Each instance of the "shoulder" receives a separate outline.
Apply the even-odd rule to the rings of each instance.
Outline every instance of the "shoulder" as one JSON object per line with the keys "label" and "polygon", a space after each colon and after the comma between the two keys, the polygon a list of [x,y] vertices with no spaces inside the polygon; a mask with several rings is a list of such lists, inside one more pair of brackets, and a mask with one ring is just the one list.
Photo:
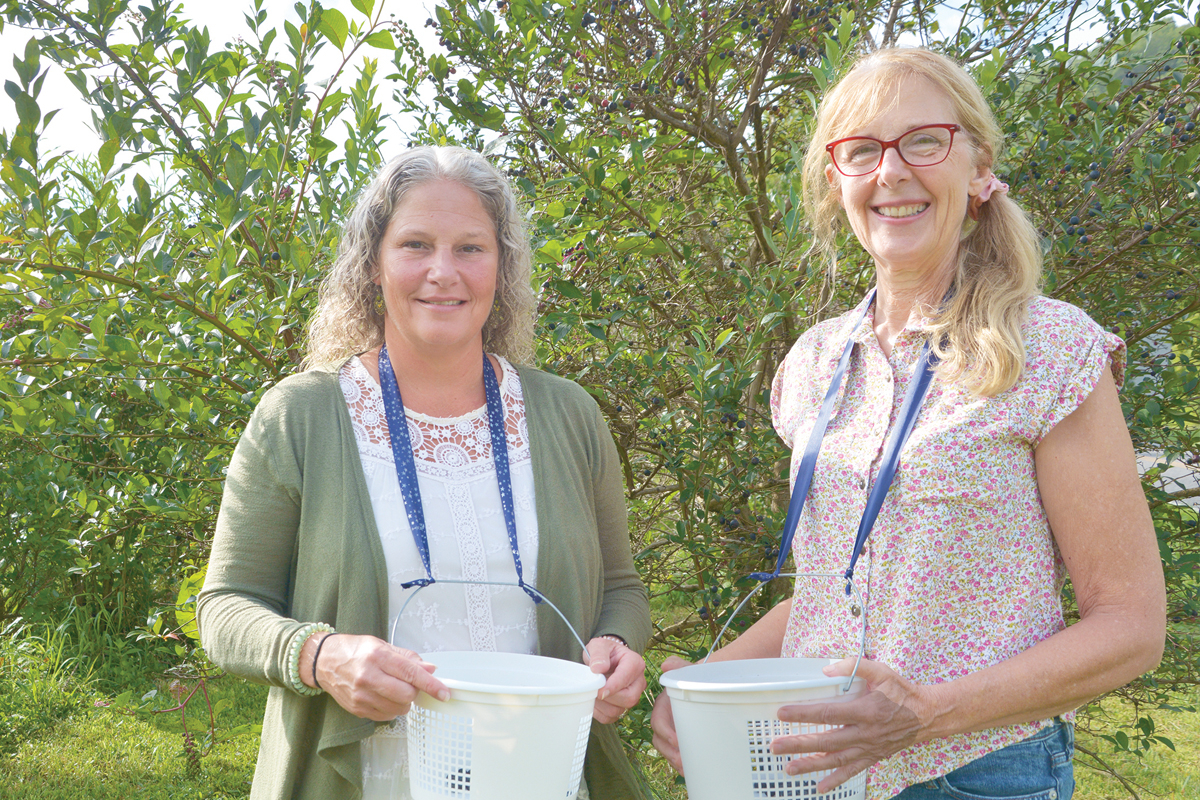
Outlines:
{"label": "shoulder", "polygon": [[801,346],[812,349],[821,349],[836,341],[839,347],[856,327],[855,323],[861,315],[862,309],[856,307],[841,314],[818,323],[809,328],[798,338],[795,346]]}
{"label": "shoulder", "polygon": [[1096,336],[1102,334],[1103,330],[1084,310],[1073,304],[1043,296],[1035,296],[1028,301],[1026,319],[1023,331],[1026,336],[1053,341],[1063,337]]}
{"label": "shoulder", "polygon": [[1029,301],[1026,318],[1022,331],[1027,351],[1027,368],[1036,367],[1037,360],[1055,362],[1074,362],[1094,351],[1124,359],[1124,343],[1118,336],[1106,330],[1082,309],[1072,304],[1038,295]]}
{"label": "shoulder", "polygon": [[528,404],[531,400],[538,405],[563,405],[582,411],[598,410],[598,403],[582,386],[571,380],[533,367],[518,365],[516,368],[520,378],[524,397]]}
{"label": "shoulder", "polygon": [[543,446],[553,442],[553,447],[572,453],[592,452],[598,448],[611,447],[611,436],[607,422],[596,399],[577,383],[541,370],[523,366],[518,368],[521,380],[523,397],[531,438],[536,445],[540,442]]}
{"label": "shoulder", "polygon": [[1036,380],[1081,380],[1080,373],[1092,383],[1106,363],[1110,367],[1119,387],[1123,383],[1125,362],[1125,345],[1122,339],[1104,328],[1079,307],[1059,300],[1038,296],[1029,301],[1026,320],[1022,329],[1026,350],[1026,375]]}
{"label": "shoulder", "polygon": [[313,368],[287,376],[265,392],[254,411],[251,425],[255,424],[286,429],[312,422],[328,422],[330,412],[336,409],[336,404],[344,402],[338,375],[340,363]]}

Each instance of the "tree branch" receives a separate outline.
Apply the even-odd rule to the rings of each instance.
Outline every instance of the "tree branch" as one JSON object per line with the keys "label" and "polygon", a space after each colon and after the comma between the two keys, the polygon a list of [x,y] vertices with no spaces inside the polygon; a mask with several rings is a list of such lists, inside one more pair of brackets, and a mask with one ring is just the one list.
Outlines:
{"label": "tree branch", "polygon": [[242,346],[263,364],[270,367],[275,375],[274,362],[264,354],[251,342],[233,330],[217,317],[196,305],[178,296],[151,288],[143,282],[110,273],[76,267],[62,266],[50,263],[29,262],[19,259],[0,257],[0,264],[17,265],[23,264],[31,268],[51,271],[61,274],[70,274],[79,275],[133,288],[153,298],[173,303],[208,322]]}

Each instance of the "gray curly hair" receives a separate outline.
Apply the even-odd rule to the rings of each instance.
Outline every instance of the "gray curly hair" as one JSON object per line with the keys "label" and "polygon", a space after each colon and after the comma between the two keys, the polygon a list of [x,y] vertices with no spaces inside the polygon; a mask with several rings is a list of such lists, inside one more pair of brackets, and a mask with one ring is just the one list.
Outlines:
{"label": "gray curly hair", "polygon": [[484,349],[503,356],[513,363],[529,363],[533,356],[533,324],[536,301],[531,284],[531,252],[526,223],[507,178],[478,153],[458,147],[422,147],[410,149],[386,163],[360,196],[346,221],[336,258],[320,285],[317,308],[309,322],[303,364],[306,369],[373,349],[384,341],[384,316],[374,310],[380,243],[398,205],[412,187],[443,179],[455,182],[475,191],[494,224],[498,247],[498,268],[495,304],[482,330]]}

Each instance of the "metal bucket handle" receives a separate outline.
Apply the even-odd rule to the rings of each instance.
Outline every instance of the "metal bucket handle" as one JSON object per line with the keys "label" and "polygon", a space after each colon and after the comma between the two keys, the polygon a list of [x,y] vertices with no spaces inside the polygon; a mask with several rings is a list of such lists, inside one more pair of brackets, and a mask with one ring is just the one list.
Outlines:
{"label": "metal bucket handle", "polygon": [[[587,656],[590,664],[591,655],[578,633],[558,607],[546,596],[537,589],[527,584],[522,585],[516,582],[450,579],[440,578],[435,583],[443,584],[505,586],[520,588],[535,594],[555,611],[559,617],[568,628]],[[418,586],[406,599],[392,624],[388,642],[395,646],[395,638],[396,628],[408,605],[417,595],[422,590],[433,584],[426,583]]]}
{"label": "metal bucket handle", "polygon": [[706,663],[719,644],[730,625],[747,602],[764,586],[776,577],[836,578],[845,580],[848,594],[852,594],[854,598],[852,609],[857,609],[861,621],[858,652],[853,671],[847,682],[842,688],[843,693],[849,692],[857,673],[865,652],[866,620],[865,606],[860,593],[853,579],[837,573],[781,573],[765,580],[761,580],[734,609],[716,637],[711,648],[701,663]]}

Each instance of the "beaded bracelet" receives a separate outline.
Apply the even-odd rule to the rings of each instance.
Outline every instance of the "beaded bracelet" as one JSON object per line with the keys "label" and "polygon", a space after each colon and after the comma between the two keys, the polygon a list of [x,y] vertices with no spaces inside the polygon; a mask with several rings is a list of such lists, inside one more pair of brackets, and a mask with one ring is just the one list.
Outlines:
{"label": "beaded bracelet", "polygon": [[596,638],[607,639],[617,642],[622,645],[628,647],[627,642],[623,638],[618,635],[614,634],[604,634]]}
{"label": "beaded bracelet", "polygon": [[315,696],[323,692],[320,688],[310,687],[304,684],[301,678],[299,666],[301,651],[304,645],[311,636],[318,632],[334,632],[334,627],[322,622],[305,624],[294,637],[290,645],[288,658],[289,670],[287,678],[287,683],[292,690],[304,696]]}

